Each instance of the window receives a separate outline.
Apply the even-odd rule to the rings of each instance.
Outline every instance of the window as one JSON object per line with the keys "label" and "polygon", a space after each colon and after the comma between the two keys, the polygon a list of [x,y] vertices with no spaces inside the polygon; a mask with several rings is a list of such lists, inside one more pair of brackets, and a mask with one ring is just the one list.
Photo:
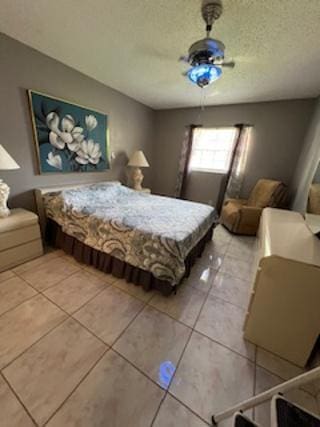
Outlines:
{"label": "window", "polygon": [[237,128],[231,127],[226,128],[198,128],[194,130],[192,148],[189,166],[189,170],[217,173],[227,173],[229,169],[233,150],[238,132]]}

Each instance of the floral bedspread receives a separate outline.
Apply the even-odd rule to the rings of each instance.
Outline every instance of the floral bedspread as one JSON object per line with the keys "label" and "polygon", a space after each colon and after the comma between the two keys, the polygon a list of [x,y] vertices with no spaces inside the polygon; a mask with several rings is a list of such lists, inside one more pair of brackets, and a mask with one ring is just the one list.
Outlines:
{"label": "floral bedspread", "polygon": [[215,208],[207,205],[165,197],[136,192],[118,183],[102,183],[44,195],[44,200],[47,216],[60,225],[65,233],[74,237],[89,246],[109,254],[134,266],[150,272],[157,278],[169,281],[173,285],[178,284],[185,272],[184,261],[190,251],[207,232],[216,220]]}

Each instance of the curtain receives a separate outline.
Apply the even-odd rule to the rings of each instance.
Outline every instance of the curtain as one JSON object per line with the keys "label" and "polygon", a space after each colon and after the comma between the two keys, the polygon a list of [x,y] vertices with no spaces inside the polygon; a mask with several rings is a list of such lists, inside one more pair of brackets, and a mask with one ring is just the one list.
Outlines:
{"label": "curtain", "polygon": [[243,182],[244,180],[249,147],[250,139],[249,137],[252,127],[248,125],[241,124],[235,126],[239,129],[239,133],[234,149],[229,172],[227,176],[226,184],[226,188],[224,194],[224,200],[228,198],[240,198]]}
{"label": "curtain", "polygon": [[194,131],[197,128],[201,125],[196,125],[192,124],[192,125],[187,126],[185,131],[179,162],[178,174],[176,183],[175,192],[174,194],[176,198],[184,198],[185,189],[186,187],[186,183],[188,172],[188,166],[192,149],[192,146]]}

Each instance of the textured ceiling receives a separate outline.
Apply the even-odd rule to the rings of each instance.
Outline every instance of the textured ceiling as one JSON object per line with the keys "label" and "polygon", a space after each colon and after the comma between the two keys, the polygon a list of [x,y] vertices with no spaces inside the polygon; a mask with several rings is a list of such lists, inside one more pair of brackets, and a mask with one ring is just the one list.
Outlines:
{"label": "textured ceiling", "polygon": [[[181,76],[181,72],[187,68],[176,60],[186,52],[191,43],[204,36],[204,24],[200,17],[201,0],[1,0],[0,31],[94,78],[99,81],[132,97],[156,109],[200,105],[201,90]],[[222,78],[205,90],[205,104],[211,105],[319,96],[320,87],[320,0],[224,0],[224,13],[213,29],[213,36],[223,41],[227,47],[226,54],[237,62],[234,70],[225,70]]]}

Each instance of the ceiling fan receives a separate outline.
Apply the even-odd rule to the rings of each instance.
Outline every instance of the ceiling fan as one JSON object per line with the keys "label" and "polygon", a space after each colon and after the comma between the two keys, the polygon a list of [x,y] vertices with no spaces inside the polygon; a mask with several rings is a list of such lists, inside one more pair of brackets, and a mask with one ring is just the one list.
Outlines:
{"label": "ceiling fan", "polygon": [[203,0],[201,9],[202,17],[206,24],[206,37],[193,43],[190,47],[187,55],[179,58],[180,61],[190,64],[191,68],[183,74],[189,78],[194,83],[203,88],[219,78],[222,74],[222,67],[234,68],[235,64],[233,60],[227,61],[225,59],[225,46],[221,41],[211,38],[210,35],[214,22],[219,19],[223,11],[222,0]]}

